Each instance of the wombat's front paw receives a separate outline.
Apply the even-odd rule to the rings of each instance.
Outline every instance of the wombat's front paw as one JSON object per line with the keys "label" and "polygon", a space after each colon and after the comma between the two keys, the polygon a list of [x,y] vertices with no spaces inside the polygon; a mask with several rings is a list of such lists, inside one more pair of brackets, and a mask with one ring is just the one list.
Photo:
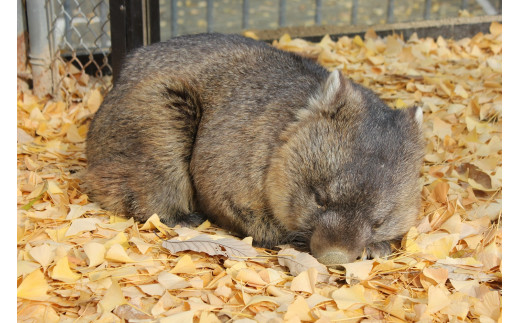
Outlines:
{"label": "wombat's front paw", "polygon": [[392,253],[390,242],[388,241],[384,241],[382,242],[374,243],[367,246],[367,257],[370,258],[374,258],[383,257],[388,255]]}
{"label": "wombat's front paw", "polygon": [[198,213],[189,213],[191,214],[183,215],[180,219],[177,217],[173,217],[165,219],[163,219],[163,223],[164,223],[169,227],[174,227],[175,225],[179,225],[185,227],[195,227],[203,223],[207,218],[205,215]]}

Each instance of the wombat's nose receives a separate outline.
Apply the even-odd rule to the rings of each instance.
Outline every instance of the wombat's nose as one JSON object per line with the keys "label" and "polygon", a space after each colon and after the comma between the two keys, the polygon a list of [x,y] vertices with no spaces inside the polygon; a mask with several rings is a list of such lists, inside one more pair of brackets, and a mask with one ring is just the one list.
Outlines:
{"label": "wombat's nose", "polygon": [[319,262],[326,265],[343,264],[351,262],[355,260],[355,257],[350,256],[345,252],[341,250],[332,250],[328,251],[321,256],[317,258]]}

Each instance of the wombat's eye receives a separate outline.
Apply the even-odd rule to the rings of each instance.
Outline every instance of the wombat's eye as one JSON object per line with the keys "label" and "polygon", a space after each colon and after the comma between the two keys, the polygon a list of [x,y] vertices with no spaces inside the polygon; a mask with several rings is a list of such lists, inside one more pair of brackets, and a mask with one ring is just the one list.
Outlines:
{"label": "wombat's eye", "polygon": [[326,208],[326,198],[324,193],[318,190],[314,189],[314,193],[315,201],[318,207],[319,208],[321,209]]}
{"label": "wombat's eye", "polygon": [[373,225],[373,229],[377,229],[382,226],[383,222],[384,224],[384,219],[380,219],[376,221]]}

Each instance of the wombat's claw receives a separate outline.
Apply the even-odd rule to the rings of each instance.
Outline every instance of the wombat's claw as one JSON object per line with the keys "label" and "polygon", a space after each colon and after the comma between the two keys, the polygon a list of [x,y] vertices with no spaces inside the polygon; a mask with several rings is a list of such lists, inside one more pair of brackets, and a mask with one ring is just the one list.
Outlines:
{"label": "wombat's claw", "polygon": [[391,248],[390,243],[387,241],[382,241],[384,242],[380,242],[369,245],[366,249],[366,252],[367,258],[378,258],[390,255],[392,251]]}

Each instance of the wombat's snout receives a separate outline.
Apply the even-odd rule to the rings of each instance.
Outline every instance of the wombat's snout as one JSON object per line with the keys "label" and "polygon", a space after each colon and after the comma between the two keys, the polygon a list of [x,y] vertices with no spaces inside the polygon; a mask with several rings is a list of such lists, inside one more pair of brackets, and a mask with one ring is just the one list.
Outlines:
{"label": "wombat's snout", "polygon": [[312,254],[317,258],[319,262],[326,265],[343,264],[353,262],[361,256],[366,243],[366,240],[361,232],[354,230],[338,230],[338,228],[346,227],[339,222],[335,224],[329,217],[329,221],[324,221],[325,223],[319,223],[314,231],[310,240],[310,249]]}
{"label": "wombat's snout", "polygon": [[320,263],[327,265],[343,264],[352,262],[356,260],[357,256],[352,254],[345,250],[337,249],[329,249],[331,250],[326,250],[322,255],[317,258]]}

